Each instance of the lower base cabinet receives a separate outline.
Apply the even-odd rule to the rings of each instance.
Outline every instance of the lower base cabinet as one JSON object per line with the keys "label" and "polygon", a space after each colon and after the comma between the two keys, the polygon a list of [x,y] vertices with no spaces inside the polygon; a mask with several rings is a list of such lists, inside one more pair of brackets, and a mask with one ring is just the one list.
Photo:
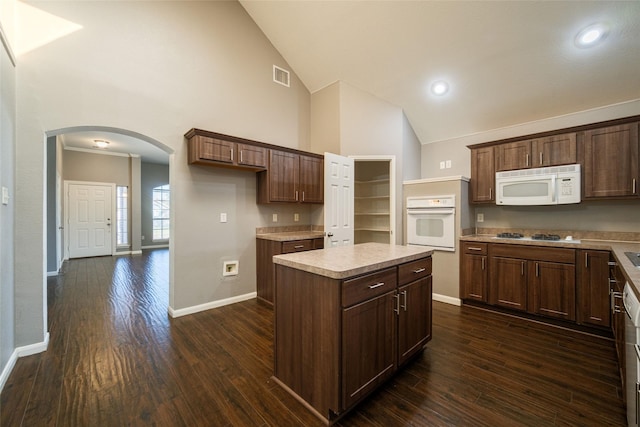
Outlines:
{"label": "lower base cabinet", "polygon": [[275,339],[275,380],[306,402],[317,415],[330,424],[334,422],[393,375],[414,356],[421,351],[432,336],[432,265],[431,256],[356,277],[338,280],[276,264]]}

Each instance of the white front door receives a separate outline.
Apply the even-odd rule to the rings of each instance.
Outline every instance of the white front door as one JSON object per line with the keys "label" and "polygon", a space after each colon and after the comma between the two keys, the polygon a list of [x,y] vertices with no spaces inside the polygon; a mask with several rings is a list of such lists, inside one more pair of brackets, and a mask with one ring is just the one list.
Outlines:
{"label": "white front door", "polygon": [[113,185],[105,184],[88,185],[82,184],[69,184],[68,198],[69,254],[70,258],[101,256],[112,254],[112,209]]}
{"label": "white front door", "polygon": [[324,152],[325,175],[324,190],[325,191],[324,204],[325,247],[341,246],[353,244],[354,234],[354,163],[354,159]]}

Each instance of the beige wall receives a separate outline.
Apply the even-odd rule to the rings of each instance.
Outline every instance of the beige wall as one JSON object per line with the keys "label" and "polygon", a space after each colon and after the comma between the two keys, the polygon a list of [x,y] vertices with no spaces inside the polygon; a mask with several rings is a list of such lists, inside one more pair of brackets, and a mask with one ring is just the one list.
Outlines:
{"label": "beige wall", "polygon": [[[597,202],[590,201],[575,205],[528,207],[510,207],[490,205],[482,205],[472,206],[473,220],[476,213],[484,213],[485,222],[473,225],[490,228],[535,228],[553,230],[592,230],[615,231],[640,231],[640,201],[630,201],[609,200]],[[601,108],[495,130],[425,145],[422,146],[422,178],[430,178],[453,175],[470,176],[470,152],[468,145],[552,130],[626,117],[640,115],[640,101],[632,101]],[[439,161],[452,159],[452,169],[439,170]]]}
{"label": "beige wall", "polygon": [[[188,166],[184,132],[195,127],[293,148],[309,149],[310,94],[293,73],[291,89],[272,82],[272,65],[291,69],[237,2],[30,2],[34,7],[79,25],[80,29],[19,57],[18,106],[17,190],[21,196],[16,208],[21,213],[15,224],[21,240],[16,243],[16,256],[27,261],[16,265],[16,281],[20,284],[21,294],[16,300],[16,315],[22,322],[16,333],[19,345],[42,342],[47,329],[42,314],[46,311],[43,242],[43,189],[44,144],[46,134],[77,126],[102,126],[136,132],[163,145],[173,155],[170,160],[170,179],[173,213],[171,249],[170,307],[180,309],[255,292],[255,227],[271,225],[271,213],[280,213],[278,225],[292,223],[293,213],[300,212],[302,222],[310,217],[311,207],[257,206],[255,202],[255,173]],[[222,280],[222,259],[240,259],[240,274],[232,280]],[[221,210],[229,214],[229,223],[221,224],[216,219]]]}

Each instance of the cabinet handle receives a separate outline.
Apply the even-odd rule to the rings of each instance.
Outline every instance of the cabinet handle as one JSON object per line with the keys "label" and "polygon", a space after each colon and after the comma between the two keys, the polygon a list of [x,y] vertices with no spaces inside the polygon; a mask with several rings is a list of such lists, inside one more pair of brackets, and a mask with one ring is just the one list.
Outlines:
{"label": "cabinet handle", "polygon": [[526,154],[526,165],[528,168],[529,164],[529,161],[530,155],[528,154]]}
{"label": "cabinet handle", "polygon": [[243,151],[241,148],[240,153],[240,161],[238,162],[243,163]]}
{"label": "cabinet handle", "polygon": [[523,260],[521,263],[521,275],[524,276],[524,267],[525,263]]}
{"label": "cabinet handle", "polygon": [[540,165],[543,165],[543,152],[541,152],[539,153]]}
{"label": "cabinet handle", "polygon": [[585,252],[585,268],[588,268],[589,267],[588,262],[588,254],[589,253]]}
{"label": "cabinet handle", "polygon": [[467,250],[474,251],[482,251],[482,248],[474,247],[468,247]]}
{"label": "cabinet handle", "polygon": [[384,282],[380,282],[378,283],[377,283],[373,285],[368,285],[369,289],[374,289],[385,285],[385,283]]}
{"label": "cabinet handle", "polygon": [[306,192],[302,191],[302,200],[304,203],[305,199],[305,193]]}
{"label": "cabinet handle", "polygon": [[295,200],[298,201],[298,190],[296,190],[295,193]]}
{"label": "cabinet handle", "polygon": [[419,268],[421,269],[413,270],[414,275],[415,274],[418,274],[423,272],[427,269],[425,268]]}
{"label": "cabinet handle", "polygon": [[405,312],[407,311],[407,291],[402,291],[401,293],[403,296],[403,303],[402,307]]}
{"label": "cabinet handle", "polygon": [[492,188],[490,188],[489,191],[489,199],[492,199],[493,198],[492,193]]}
{"label": "cabinet handle", "polygon": [[636,178],[633,178],[632,181],[632,193],[635,194],[636,192]]}
{"label": "cabinet handle", "polygon": [[230,148],[231,159],[232,163],[234,159],[234,152],[233,148]]}
{"label": "cabinet handle", "polygon": [[300,249],[304,248],[304,245],[296,245],[295,244],[294,249]]}
{"label": "cabinet handle", "polygon": [[400,306],[399,302],[400,298],[399,294],[396,294],[392,297],[396,299],[396,302],[395,307],[393,311],[398,315],[399,315],[400,311]]}
{"label": "cabinet handle", "polygon": [[536,273],[536,277],[539,277],[539,263],[537,262],[535,263]]}
{"label": "cabinet handle", "polygon": [[485,257],[482,257],[481,260],[481,269],[484,270],[485,270]]}

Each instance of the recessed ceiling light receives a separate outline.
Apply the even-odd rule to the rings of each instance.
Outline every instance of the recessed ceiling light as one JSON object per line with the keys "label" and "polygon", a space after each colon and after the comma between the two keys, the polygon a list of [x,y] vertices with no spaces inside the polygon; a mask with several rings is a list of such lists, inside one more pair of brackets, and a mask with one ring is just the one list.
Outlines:
{"label": "recessed ceiling light", "polygon": [[94,140],[94,144],[93,147],[96,148],[105,149],[108,147],[109,143],[108,141],[102,140]]}
{"label": "recessed ceiling light", "polygon": [[441,96],[447,93],[449,89],[449,86],[447,82],[443,81],[435,81],[431,86],[431,91],[434,95]]}
{"label": "recessed ceiling light", "polygon": [[590,47],[594,46],[600,42],[605,39],[608,34],[608,29],[606,25],[601,23],[597,23],[588,26],[583,29],[576,35],[575,39],[575,43],[577,47],[583,48]]}

